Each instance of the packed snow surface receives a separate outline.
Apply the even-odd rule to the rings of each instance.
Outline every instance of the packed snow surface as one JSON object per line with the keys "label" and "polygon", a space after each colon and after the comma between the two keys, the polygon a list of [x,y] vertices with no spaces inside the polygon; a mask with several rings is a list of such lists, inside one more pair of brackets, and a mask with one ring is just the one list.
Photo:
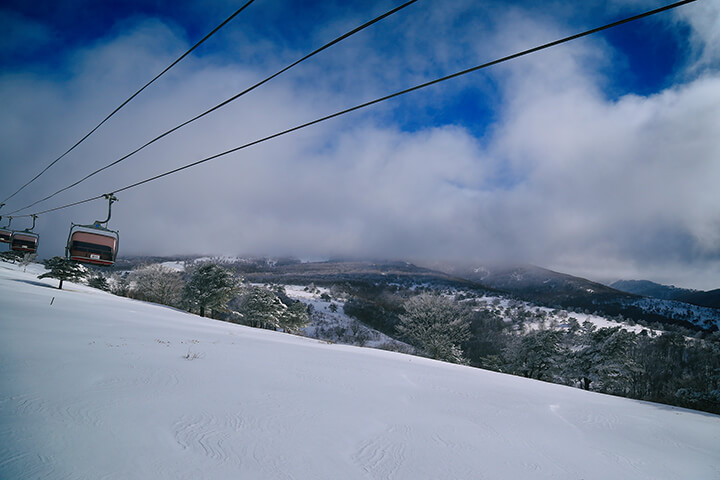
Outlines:
{"label": "packed snow surface", "polygon": [[0,266],[0,479],[310,479],[720,479],[720,416],[618,398],[516,377],[389,352],[334,344],[209,320],[166,307],[134,301],[68,282],[60,292],[54,279],[37,280],[38,267]]}

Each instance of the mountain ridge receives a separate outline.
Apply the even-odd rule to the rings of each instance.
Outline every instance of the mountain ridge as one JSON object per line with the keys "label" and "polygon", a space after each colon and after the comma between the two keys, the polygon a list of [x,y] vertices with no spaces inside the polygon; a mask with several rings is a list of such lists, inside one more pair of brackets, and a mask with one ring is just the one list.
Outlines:
{"label": "mountain ridge", "polygon": [[705,307],[720,309],[720,289],[705,291],[675,287],[674,285],[665,285],[646,280],[620,280],[612,283],[610,286],[619,290],[648,297],[669,300],[673,300]]}
{"label": "mountain ridge", "polygon": [[[500,293],[547,307],[597,313],[609,318],[628,319],[649,324],[675,325],[694,330],[714,330],[720,322],[720,311],[716,308],[676,299],[664,300],[623,291],[579,277],[531,265],[497,266],[476,264],[471,266],[446,263],[417,264],[399,260],[352,260],[336,259],[312,262],[306,262],[286,257],[275,259],[260,257],[217,257],[218,261],[252,283],[305,284],[314,283],[320,285],[344,284],[374,287],[393,284],[405,287],[419,286]],[[135,258],[124,263],[124,268],[142,264],[143,258]],[[214,260],[212,257],[187,257],[188,261]],[[173,257],[174,262],[180,257]]]}

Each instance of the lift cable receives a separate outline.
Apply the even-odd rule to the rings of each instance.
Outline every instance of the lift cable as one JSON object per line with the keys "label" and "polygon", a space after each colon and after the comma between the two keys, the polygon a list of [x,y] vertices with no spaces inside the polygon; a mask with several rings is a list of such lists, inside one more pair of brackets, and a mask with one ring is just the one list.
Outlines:
{"label": "lift cable", "polygon": [[[533,53],[627,23],[647,17],[691,3],[698,0],[685,0],[652,10],[589,30],[507,56],[464,70],[385,96],[355,106],[317,119],[234,148],[134,183],[112,191],[114,193],[119,193],[159,179],[232,153],[308,127],[345,114],[436,84],[523,56]],[[103,197],[102,194],[90,198],[54,208],[36,212],[36,216],[93,201]],[[31,214],[13,216],[16,218],[31,216]]]}
{"label": "lift cable", "polygon": [[198,47],[222,28],[247,7],[256,0],[249,0],[241,7],[183,54],[127,99],[116,108],[91,130],[61,155],[49,164],[34,177],[5,199],[1,203],[5,203],[16,195],[26,187],[36,180],[60,160],[72,151],[97,130],[108,120],[133,99]]}
{"label": "lift cable", "polygon": [[261,86],[295,66],[321,52],[349,37],[418,1],[419,0],[411,0],[375,18],[352,30],[338,37],[275,73],[232,97],[196,116],[184,122],[161,134],[117,160],[94,171],[73,183],[45,197],[30,204],[13,211],[15,213],[32,207],[76,186],[95,175],[113,166],[118,164],[139,152],[150,145],[189,124],[219,109]]}

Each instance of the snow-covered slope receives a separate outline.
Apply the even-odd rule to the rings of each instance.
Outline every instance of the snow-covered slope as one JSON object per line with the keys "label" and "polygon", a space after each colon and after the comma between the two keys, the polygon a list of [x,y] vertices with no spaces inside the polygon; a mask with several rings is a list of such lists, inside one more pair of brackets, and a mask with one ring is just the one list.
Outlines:
{"label": "snow-covered slope", "polygon": [[720,479],[720,416],[645,403],[389,352],[338,345],[204,319],[168,308],[125,299],[70,283],[60,292],[54,280],[37,280],[35,274],[0,265],[0,478],[147,479],[589,479]]}

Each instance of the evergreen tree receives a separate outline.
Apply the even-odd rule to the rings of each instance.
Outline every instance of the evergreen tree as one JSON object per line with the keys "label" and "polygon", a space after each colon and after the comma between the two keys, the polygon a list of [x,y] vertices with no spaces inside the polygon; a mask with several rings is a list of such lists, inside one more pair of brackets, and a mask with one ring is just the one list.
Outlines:
{"label": "evergreen tree", "polygon": [[197,308],[201,316],[205,316],[206,309],[220,310],[224,310],[227,303],[234,296],[238,293],[239,289],[237,280],[232,273],[219,265],[211,263],[206,263],[191,269],[191,275],[183,290],[183,299],[185,303],[190,310]]}
{"label": "evergreen tree", "polygon": [[59,284],[58,289],[62,289],[63,281],[72,281],[79,280],[87,276],[89,272],[87,268],[74,261],[59,256],[55,256],[42,262],[48,271],[37,277],[41,279],[46,278],[53,278],[59,280]]}
{"label": "evergreen tree", "polygon": [[603,392],[619,395],[627,395],[631,388],[631,377],[640,370],[632,356],[635,340],[635,334],[619,327],[599,329],[595,334],[595,343],[599,345],[599,355],[603,362],[597,367],[598,383],[598,389]]}
{"label": "evergreen tree", "polygon": [[678,390],[682,385],[683,374],[687,371],[687,351],[685,337],[678,333],[666,332],[655,338],[649,343],[642,359],[643,366],[646,372],[647,390],[647,400],[666,402],[673,398]]}
{"label": "evergreen tree", "polygon": [[310,322],[308,310],[307,306],[302,301],[296,301],[287,308],[280,319],[280,327],[287,332],[295,332],[307,326]]}
{"label": "evergreen tree", "polygon": [[593,334],[596,330],[596,326],[589,321],[585,321],[579,329],[576,328],[574,332],[569,333],[571,342],[569,351],[572,352],[565,366],[563,373],[566,378],[576,380],[580,383],[580,387],[585,390],[589,390],[591,384],[598,378],[594,374],[594,367],[597,360],[595,345],[593,343]]}
{"label": "evergreen tree", "polygon": [[239,300],[239,304],[236,308],[238,313],[243,319],[242,323],[250,326],[262,328],[276,329],[281,327],[283,317],[286,313],[287,308],[273,292],[266,288],[255,286],[248,288]]}
{"label": "evergreen tree", "polygon": [[563,353],[561,346],[562,332],[555,330],[542,330],[538,331],[532,331],[524,335],[514,336],[504,351],[505,357],[508,363],[507,367],[514,373],[529,378],[545,380],[552,380]]}
{"label": "evergreen tree", "polygon": [[633,356],[636,343],[636,335],[619,327],[596,329],[588,326],[585,321],[578,343],[575,347],[567,369],[568,375],[579,380],[583,389],[588,390],[594,385],[593,389],[601,392],[625,395],[629,393],[633,387],[634,380],[640,369]]}
{"label": "evergreen tree", "polygon": [[98,273],[95,275],[88,279],[88,286],[105,291],[110,291],[110,287],[106,278],[102,274]]}
{"label": "evergreen tree", "polygon": [[405,313],[400,315],[400,323],[397,327],[397,331],[411,343],[419,347],[433,358],[458,363],[465,363],[461,346],[470,337],[469,314],[468,310],[450,298],[431,294],[421,294],[406,301],[404,305]]}
{"label": "evergreen tree", "polygon": [[720,414],[720,332],[715,331],[704,340],[689,342],[686,345],[687,368],[683,375],[682,385],[676,390],[673,400],[683,406],[700,409]]}

